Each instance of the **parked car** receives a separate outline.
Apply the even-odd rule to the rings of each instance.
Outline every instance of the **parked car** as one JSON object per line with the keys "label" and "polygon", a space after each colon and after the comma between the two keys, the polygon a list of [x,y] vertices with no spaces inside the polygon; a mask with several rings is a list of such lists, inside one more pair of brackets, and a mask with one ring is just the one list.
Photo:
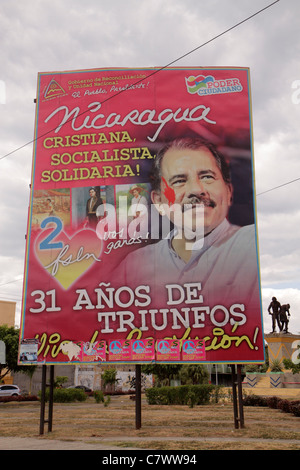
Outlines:
{"label": "parked car", "polygon": [[19,387],[16,385],[6,384],[4,385],[0,385],[0,397],[9,396],[17,396],[21,395],[21,391]]}

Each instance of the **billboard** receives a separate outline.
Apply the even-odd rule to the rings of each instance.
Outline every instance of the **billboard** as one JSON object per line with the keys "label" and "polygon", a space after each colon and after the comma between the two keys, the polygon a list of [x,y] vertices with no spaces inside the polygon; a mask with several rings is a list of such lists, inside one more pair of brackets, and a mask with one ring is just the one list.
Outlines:
{"label": "billboard", "polygon": [[26,252],[20,341],[27,343],[34,340],[38,343],[37,363],[78,363],[95,362],[120,363],[179,362],[212,363],[263,362],[264,358],[255,201],[249,68],[209,68],[193,67],[156,69],[102,69],[38,73],[35,132]]}

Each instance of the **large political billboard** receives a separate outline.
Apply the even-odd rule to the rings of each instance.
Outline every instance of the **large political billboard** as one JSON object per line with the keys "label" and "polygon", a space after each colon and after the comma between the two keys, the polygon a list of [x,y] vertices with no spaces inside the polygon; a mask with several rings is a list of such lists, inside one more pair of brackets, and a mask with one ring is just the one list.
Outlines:
{"label": "large political billboard", "polygon": [[[35,131],[20,336],[20,363],[149,363],[153,362],[230,363],[264,362],[264,355],[255,200],[250,81],[249,69],[233,67],[192,68],[102,69],[38,73]],[[26,348],[34,343],[37,351],[35,362],[26,356]]]}

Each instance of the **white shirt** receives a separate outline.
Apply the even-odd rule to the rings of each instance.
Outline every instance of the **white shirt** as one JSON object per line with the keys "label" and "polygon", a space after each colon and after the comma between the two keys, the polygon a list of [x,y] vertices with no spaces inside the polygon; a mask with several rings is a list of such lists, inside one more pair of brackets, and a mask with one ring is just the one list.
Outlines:
{"label": "white shirt", "polygon": [[143,196],[138,195],[140,196],[136,197],[133,197],[131,201],[131,206],[129,210],[129,215],[134,216],[135,216],[137,212],[141,214],[139,215],[145,215],[147,212],[147,207],[148,203],[146,198]]}
{"label": "white shirt", "polygon": [[155,291],[164,288],[166,284],[175,282],[181,285],[190,282],[201,282],[201,294],[205,297],[205,303],[214,303],[220,301],[223,305],[227,302],[241,303],[250,302],[253,298],[257,301],[259,294],[257,253],[255,227],[251,226],[240,227],[232,225],[225,219],[219,226],[208,235],[195,243],[190,260],[186,264],[173,250],[171,242],[172,236],[143,248],[139,249],[128,255],[118,268],[118,278],[126,285],[133,287],[140,285],[150,285]]}

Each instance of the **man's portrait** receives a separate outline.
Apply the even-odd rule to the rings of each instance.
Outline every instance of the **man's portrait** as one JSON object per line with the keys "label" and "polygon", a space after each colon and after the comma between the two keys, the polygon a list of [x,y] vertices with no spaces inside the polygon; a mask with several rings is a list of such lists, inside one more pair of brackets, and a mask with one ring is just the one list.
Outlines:
{"label": "man's portrait", "polygon": [[166,238],[135,251],[127,256],[118,269],[118,278],[128,285],[149,284],[154,290],[171,282],[200,282],[206,299],[241,302],[249,301],[258,291],[258,285],[255,229],[253,225],[241,227],[231,224],[227,218],[233,195],[233,189],[230,178],[229,168],[223,156],[210,144],[200,138],[180,138],[168,143],[157,153],[151,177],[152,188],[151,199],[157,210],[172,222],[173,228]]}

